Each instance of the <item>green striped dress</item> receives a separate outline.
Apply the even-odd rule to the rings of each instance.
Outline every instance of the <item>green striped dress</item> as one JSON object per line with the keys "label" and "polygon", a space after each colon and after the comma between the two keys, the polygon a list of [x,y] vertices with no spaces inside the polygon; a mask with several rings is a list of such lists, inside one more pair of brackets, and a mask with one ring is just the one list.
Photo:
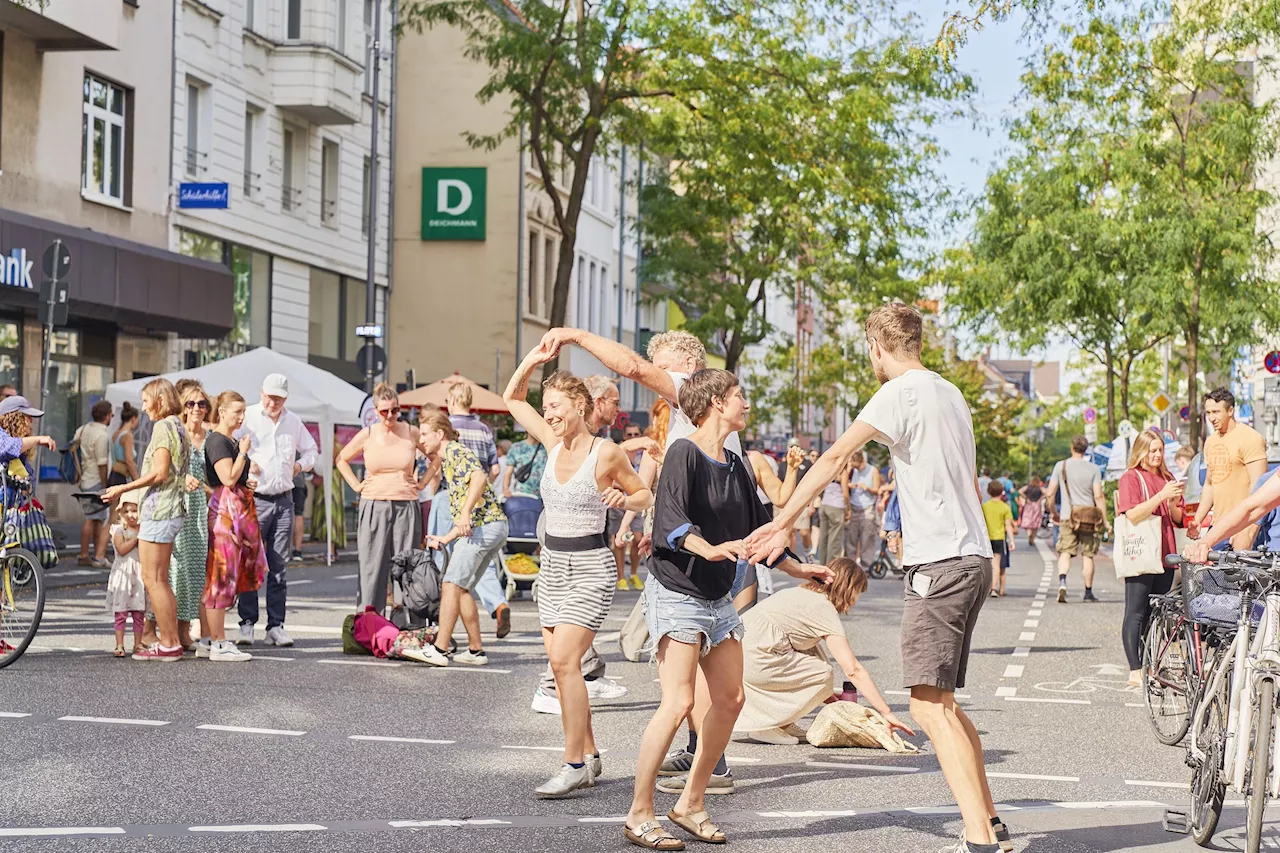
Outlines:
{"label": "green striped dress", "polygon": [[[186,518],[175,542],[171,558],[170,581],[177,603],[177,617],[179,621],[191,621],[196,619],[205,584],[208,543],[207,495],[202,487],[186,494]],[[203,484],[207,485],[204,446],[196,447],[193,442],[188,472]]]}

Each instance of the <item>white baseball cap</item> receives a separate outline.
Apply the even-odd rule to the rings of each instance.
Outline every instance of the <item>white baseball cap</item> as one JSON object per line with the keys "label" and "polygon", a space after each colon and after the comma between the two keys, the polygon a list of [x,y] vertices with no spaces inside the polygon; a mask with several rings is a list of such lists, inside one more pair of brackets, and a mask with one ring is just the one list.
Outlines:
{"label": "white baseball cap", "polygon": [[262,390],[264,394],[286,398],[288,397],[288,379],[283,375],[278,373],[274,373],[267,376],[264,380],[262,386]]}

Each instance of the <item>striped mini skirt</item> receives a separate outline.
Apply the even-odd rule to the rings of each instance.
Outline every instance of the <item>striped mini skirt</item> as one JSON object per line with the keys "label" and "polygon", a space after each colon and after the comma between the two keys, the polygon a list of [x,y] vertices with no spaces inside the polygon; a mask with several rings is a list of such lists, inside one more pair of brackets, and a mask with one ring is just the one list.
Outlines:
{"label": "striped mini skirt", "polygon": [[611,551],[604,547],[580,551],[558,551],[545,546],[541,551],[539,575],[537,581],[537,601],[541,626],[547,628],[567,624],[580,626],[596,632],[600,629],[609,610],[616,590],[617,574],[616,562]]}

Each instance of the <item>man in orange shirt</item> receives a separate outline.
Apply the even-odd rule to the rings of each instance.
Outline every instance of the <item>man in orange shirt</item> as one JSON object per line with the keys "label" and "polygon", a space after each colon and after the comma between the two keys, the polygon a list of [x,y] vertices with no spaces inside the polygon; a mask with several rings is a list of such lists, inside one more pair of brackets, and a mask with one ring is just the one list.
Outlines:
{"label": "man in orange shirt", "polygon": [[[1234,417],[1235,399],[1226,388],[1218,388],[1206,395],[1203,407],[1214,432],[1205,440],[1204,454],[1207,476],[1194,522],[1199,528],[1212,509],[1215,523],[1248,497],[1254,482],[1266,472],[1267,464],[1265,439],[1249,426],[1237,422]],[[1234,542],[1235,547],[1247,549],[1252,542]]]}

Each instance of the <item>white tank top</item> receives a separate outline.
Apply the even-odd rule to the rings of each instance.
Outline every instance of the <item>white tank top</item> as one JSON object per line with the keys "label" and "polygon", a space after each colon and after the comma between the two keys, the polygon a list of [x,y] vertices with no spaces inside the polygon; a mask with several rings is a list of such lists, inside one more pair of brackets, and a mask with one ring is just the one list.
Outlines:
{"label": "white tank top", "polygon": [[546,519],[545,531],[547,535],[564,538],[591,536],[603,533],[606,527],[607,508],[602,501],[596,478],[596,470],[599,451],[605,442],[593,440],[593,445],[578,471],[564,484],[558,483],[555,473],[557,459],[563,443],[557,445],[550,451],[540,488]]}

